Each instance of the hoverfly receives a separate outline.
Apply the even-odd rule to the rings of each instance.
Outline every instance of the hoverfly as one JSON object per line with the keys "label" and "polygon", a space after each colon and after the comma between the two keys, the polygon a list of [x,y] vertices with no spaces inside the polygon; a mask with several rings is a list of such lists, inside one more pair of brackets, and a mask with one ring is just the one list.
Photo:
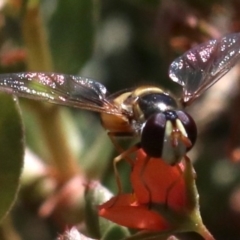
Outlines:
{"label": "hoverfly", "polygon": [[[237,62],[240,58],[240,33],[234,33],[217,40],[211,40],[193,48],[172,62],[169,69],[169,76],[171,80],[181,85],[183,90],[181,98],[177,99],[157,86],[143,86],[109,95],[106,88],[100,83],[85,77],[51,73],[28,72],[24,73],[0,74],[0,91],[21,97],[24,97],[37,100],[45,100],[52,103],[74,107],[99,112],[103,126],[108,132],[112,140],[116,137],[121,136],[135,137],[139,139],[138,143],[129,149],[123,152],[115,159],[114,168],[117,179],[119,179],[116,167],[116,162],[140,148],[144,150],[148,157],[154,157],[161,158],[169,164],[173,165],[179,162],[193,146],[197,137],[197,129],[194,121],[190,115],[181,109],[193,103],[195,99],[227,73]],[[119,189],[121,183],[118,181]]]}

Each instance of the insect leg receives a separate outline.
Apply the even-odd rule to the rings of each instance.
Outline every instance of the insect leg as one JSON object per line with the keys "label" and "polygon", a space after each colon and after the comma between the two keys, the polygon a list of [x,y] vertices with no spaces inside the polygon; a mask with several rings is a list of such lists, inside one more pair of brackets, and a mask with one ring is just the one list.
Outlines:
{"label": "insect leg", "polygon": [[142,183],[144,187],[148,193],[148,201],[147,201],[149,204],[149,209],[151,209],[152,200],[151,191],[147,184],[145,183],[144,178],[144,172],[148,163],[149,163],[150,157],[146,156],[143,160],[143,163],[140,171],[140,175],[139,176]]}
{"label": "insect leg", "polygon": [[[108,135],[114,146],[120,155],[125,151],[116,140],[116,134],[111,132],[108,132]],[[131,158],[127,155],[123,157],[125,158],[124,159],[132,166],[133,166],[133,163]]]}
{"label": "insect leg", "polygon": [[[127,159],[125,158],[130,156],[129,155],[135,152],[139,149],[139,144],[137,144],[133,146],[127,150],[121,153],[121,154],[114,158],[113,163],[114,172],[117,184],[118,190],[118,194],[121,194],[122,192],[122,186],[119,173],[117,167],[117,163],[124,159]],[[132,160],[131,161],[132,163]]]}

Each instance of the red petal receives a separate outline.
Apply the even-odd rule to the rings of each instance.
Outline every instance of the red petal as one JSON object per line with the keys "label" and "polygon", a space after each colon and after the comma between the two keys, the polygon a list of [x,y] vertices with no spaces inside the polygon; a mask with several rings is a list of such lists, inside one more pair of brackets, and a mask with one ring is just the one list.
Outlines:
{"label": "red petal", "polygon": [[170,191],[169,191],[167,204],[169,205],[167,206],[178,212],[183,211],[184,211],[188,208],[188,204],[186,190],[186,186],[184,181],[181,177],[181,180],[177,181]]}
{"label": "red petal", "polygon": [[171,208],[177,210],[182,209],[186,204],[186,191],[185,184],[183,176],[183,166],[179,165],[171,166],[160,159],[156,158],[152,158],[149,160],[146,159],[146,155],[141,149],[138,152],[137,158],[134,164],[133,170],[131,174],[131,183],[137,198],[140,203],[145,204],[152,202],[164,204],[165,203]]}
{"label": "red petal", "polygon": [[139,205],[135,202],[133,202],[134,198],[133,194],[123,194],[112,198],[107,202],[100,206],[99,207],[99,215],[112,221],[120,225],[132,228],[148,230],[165,230],[170,228],[170,224],[156,212],[149,210],[148,205]]}

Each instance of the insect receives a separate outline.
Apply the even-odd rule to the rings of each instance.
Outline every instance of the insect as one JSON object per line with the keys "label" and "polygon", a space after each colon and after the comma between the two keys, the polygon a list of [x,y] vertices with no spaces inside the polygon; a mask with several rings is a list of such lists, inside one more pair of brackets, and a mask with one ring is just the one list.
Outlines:
{"label": "insect", "polygon": [[[115,159],[115,163],[140,148],[144,150],[147,156],[161,158],[169,164],[173,165],[179,162],[182,158],[193,146],[197,137],[197,130],[196,125],[191,116],[182,109],[187,106],[193,103],[195,99],[216,82],[232,68],[240,58],[240,33],[234,33],[217,40],[211,40],[193,48],[172,62],[169,69],[169,76],[171,80],[182,86],[182,95],[180,99],[176,99],[173,95],[156,86],[143,86],[128,90],[124,90],[111,95],[101,83],[84,77],[52,73],[27,72],[23,73],[0,74],[0,91],[22,97],[38,100],[45,100],[52,103],[74,107],[99,112],[103,127],[107,130],[110,137],[115,143],[115,137],[123,136],[134,137],[139,139],[138,143],[122,153]],[[115,172],[117,175],[116,164],[114,164]]]}

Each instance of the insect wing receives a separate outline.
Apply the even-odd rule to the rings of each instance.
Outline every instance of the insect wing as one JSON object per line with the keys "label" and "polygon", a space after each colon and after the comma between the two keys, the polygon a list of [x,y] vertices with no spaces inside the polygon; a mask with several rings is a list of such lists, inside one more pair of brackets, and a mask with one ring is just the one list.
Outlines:
{"label": "insect wing", "polygon": [[117,115],[118,110],[115,106],[106,99],[106,95],[107,91],[105,87],[100,83],[90,79],[77,76],[60,74],[52,73],[32,73],[27,73],[0,74],[0,91],[12,94],[18,96],[38,100],[44,100],[48,101],[52,103],[74,107],[86,109],[99,112],[103,112],[116,113]]}
{"label": "insect wing", "polygon": [[183,87],[183,93],[182,100],[185,105],[188,105],[194,101],[195,99],[227,73],[237,62],[240,58],[240,33],[236,33],[234,34],[230,34],[220,39],[216,40],[211,40],[196,47],[188,51],[183,55],[176,59],[170,66],[169,71],[169,75],[171,79],[179,84]]}

